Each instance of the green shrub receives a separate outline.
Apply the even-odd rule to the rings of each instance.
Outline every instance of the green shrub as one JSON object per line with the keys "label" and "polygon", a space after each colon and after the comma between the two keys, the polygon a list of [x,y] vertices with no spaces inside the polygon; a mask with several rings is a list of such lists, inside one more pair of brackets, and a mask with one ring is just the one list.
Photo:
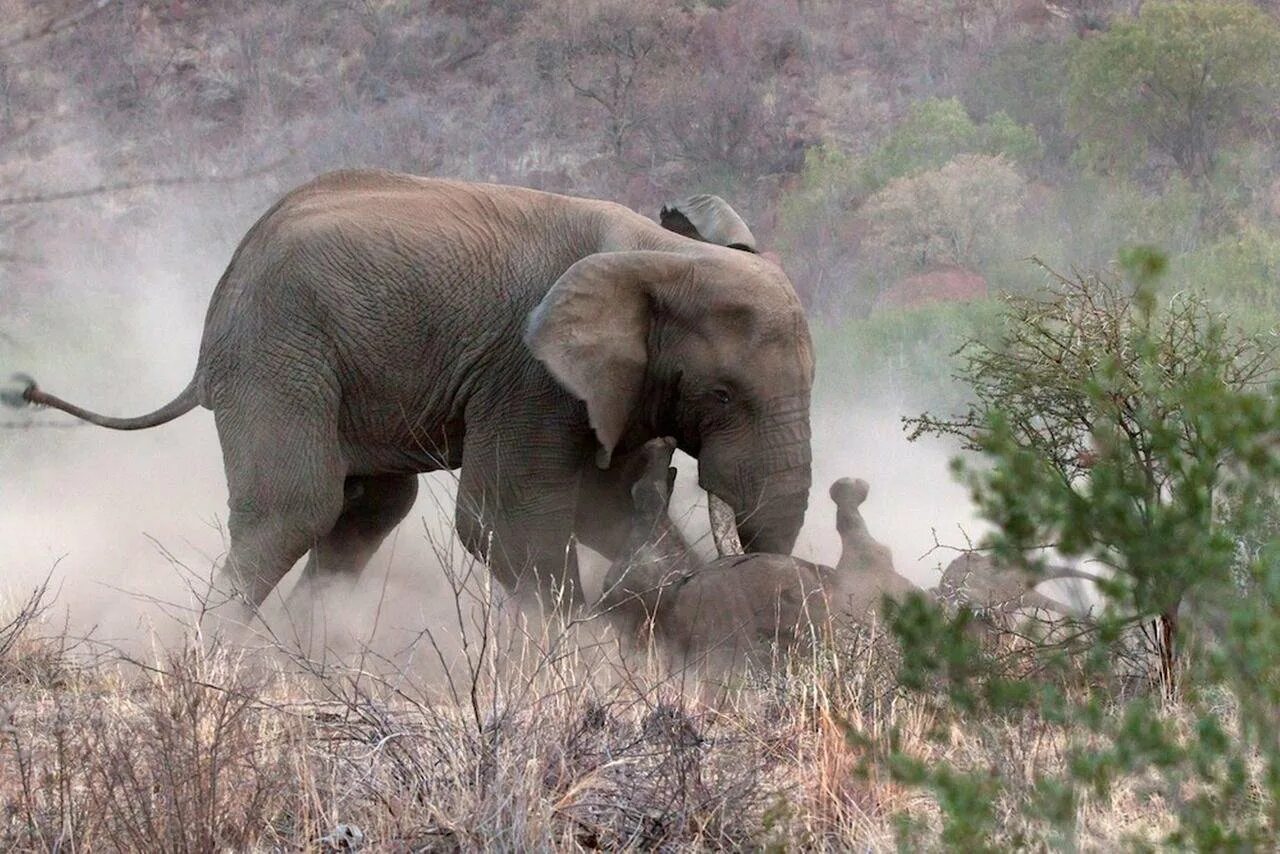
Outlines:
{"label": "green shrub", "polygon": [[896,178],[941,167],[961,154],[982,154],[1005,157],[1023,167],[1033,165],[1043,153],[1035,131],[1019,124],[1003,113],[996,113],[984,124],[975,123],[959,100],[930,98],[913,103],[907,116],[860,165],[860,184],[863,192],[873,192]]}
{"label": "green shrub", "polygon": [[[1280,519],[1275,512],[1280,466],[1272,445],[1280,423],[1280,397],[1266,385],[1275,377],[1273,343],[1233,328],[1201,298],[1187,293],[1162,303],[1152,288],[1169,263],[1161,253],[1138,247],[1120,255],[1132,286],[1093,276],[1062,278],[1047,297],[1011,301],[997,336],[966,345],[957,372],[972,394],[973,404],[959,416],[912,418],[914,434],[953,435],[981,454],[980,461],[955,463],[994,532],[985,542],[999,560],[1033,573],[1042,567],[1034,550],[1050,543],[1061,555],[1101,566],[1102,609],[1072,645],[1032,648],[1032,662],[1015,674],[968,640],[966,611],[951,619],[920,599],[889,610],[891,627],[904,645],[904,685],[941,694],[939,737],[960,714],[970,734],[992,720],[991,732],[1032,725],[1060,727],[1068,738],[1059,758],[1029,767],[964,768],[957,758],[930,762],[899,753],[884,763],[897,780],[932,790],[944,815],[943,842],[981,846],[996,830],[996,805],[1018,818],[1018,847],[1074,848],[1083,799],[1109,799],[1123,780],[1136,781],[1168,804],[1177,822],[1159,842],[1193,850],[1261,850],[1270,847],[1280,826],[1280,734],[1273,719],[1280,704]],[[1118,669],[1127,636],[1158,616],[1160,692],[1119,693]],[[1137,848],[1152,846],[1135,828],[1126,841]]]}
{"label": "green shrub", "polygon": [[961,155],[939,168],[895,179],[866,201],[860,215],[868,227],[862,250],[873,266],[889,277],[941,265],[951,265],[972,269],[981,267],[1007,248],[1002,240],[1018,216],[1025,191],[1025,179],[1001,156]]}
{"label": "green shrub", "polygon": [[1207,294],[1218,306],[1229,310],[1244,323],[1259,328],[1275,325],[1280,319],[1280,235],[1256,226],[1247,226],[1242,233],[1225,237],[1199,250],[1180,257],[1175,265],[1175,284],[1196,288]]}

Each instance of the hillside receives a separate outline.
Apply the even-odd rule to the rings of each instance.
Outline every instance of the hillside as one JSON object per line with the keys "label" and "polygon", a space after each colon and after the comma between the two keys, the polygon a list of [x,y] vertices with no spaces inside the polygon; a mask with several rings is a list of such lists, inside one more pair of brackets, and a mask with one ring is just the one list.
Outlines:
{"label": "hillside", "polygon": [[[1276,108],[1266,84],[1209,112],[1211,163],[1179,162],[1175,146],[1150,145],[1139,121],[1095,134],[1081,117],[1090,85],[1080,59],[1088,44],[1111,37],[1142,4],[1096,0],[890,0],[852,3],[787,0],[596,2],[407,3],[376,0],[289,4],[238,2],[6,2],[0,173],[10,198],[158,178],[268,173],[202,195],[179,188],[133,191],[59,204],[5,206],[6,303],[39,278],[45,247],[70,229],[90,243],[125,241],[170,217],[169,205],[203,202],[192,238],[225,254],[242,223],[282,190],[328,168],[369,166],[512,183],[617,200],[651,214],[665,201],[693,192],[719,192],[739,207],[766,247],[779,250],[809,303],[860,316],[899,280],[945,267],[977,272],[996,290],[1023,287],[1036,277],[1017,261],[1031,254],[1082,267],[1106,262],[1122,242],[1153,242],[1195,258],[1243,238],[1255,254],[1273,258],[1280,189],[1274,181]],[[993,159],[963,161],[929,183],[928,176],[964,155]],[[919,193],[944,196],[940,212]],[[1266,50],[1232,42],[1221,51]],[[894,181],[925,174],[921,187]],[[966,181],[985,188],[974,200]],[[947,206],[947,192],[966,199]]]}

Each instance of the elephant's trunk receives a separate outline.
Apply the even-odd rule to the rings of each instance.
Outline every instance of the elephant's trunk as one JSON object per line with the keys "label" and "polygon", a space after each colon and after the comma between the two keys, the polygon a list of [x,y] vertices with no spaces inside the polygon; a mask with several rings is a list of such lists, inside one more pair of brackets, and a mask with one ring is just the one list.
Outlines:
{"label": "elephant's trunk", "polygon": [[793,457],[789,454],[785,464],[763,479],[762,486],[744,491],[747,496],[759,496],[735,507],[739,536],[743,549],[748,553],[790,554],[803,524],[808,502],[811,474],[807,442]]}
{"label": "elephant's trunk", "polygon": [[808,496],[807,491],[772,499],[757,511],[738,515],[739,538],[746,553],[766,553],[787,555],[791,554],[804,520]]}
{"label": "elephant's trunk", "polygon": [[735,506],[741,543],[747,553],[791,554],[803,524],[812,482],[811,463],[811,440],[807,395],[779,399],[771,427],[760,435],[760,443],[739,468],[739,490],[746,501]]}
{"label": "elephant's trunk", "polygon": [[[741,545],[746,553],[790,554],[803,524],[812,480],[810,430],[807,394],[779,398],[772,402],[760,427],[750,432],[715,441],[705,441],[699,455],[699,483],[731,507]],[[717,537],[717,545],[723,548],[727,538]],[[716,508],[712,505],[713,526],[717,525]]]}

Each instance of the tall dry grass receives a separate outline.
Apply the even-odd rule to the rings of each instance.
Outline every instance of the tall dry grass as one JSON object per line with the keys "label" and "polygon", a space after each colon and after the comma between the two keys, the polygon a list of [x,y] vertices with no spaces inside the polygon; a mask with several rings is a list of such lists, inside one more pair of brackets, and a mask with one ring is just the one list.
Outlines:
{"label": "tall dry grass", "polygon": [[[0,690],[4,699],[0,753],[1,845],[7,850],[366,850],[399,851],[598,849],[893,849],[909,816],[919,839],[938,844],[939,810],[933,796],[895,781],[886,760],[896,751],[1026,779],[1060,762],[1070,734],[1040,719],[961,719],[934,694],[905,692],[896,680],[896,651],[878,627],[847,628],[805,655],[730,678],[705,672],[663,673],[647,658],[624,658],[608,630],[591,622],[549,622],[503,601],[480,566],[451,552],[452,626],[423,631],[412,643],[390,652],[370,644],[316,654],[265,630],[234,645],[191,628],[187,642],[141,655],[86,638],[72,640],[53,620],[47,587],[22,600],[0,635]],[[1081,804],[1077,844],[1099,848],[1136,826],[1162,827],[1169,821],[1159,800],[1141,799],[1141,781],[1119,782],[1108,801]],[[1052,836],[1020,810],[1015,786],[1000,804],[1004,847]],[[1006,636],[1011,659],[1021,641]]]}

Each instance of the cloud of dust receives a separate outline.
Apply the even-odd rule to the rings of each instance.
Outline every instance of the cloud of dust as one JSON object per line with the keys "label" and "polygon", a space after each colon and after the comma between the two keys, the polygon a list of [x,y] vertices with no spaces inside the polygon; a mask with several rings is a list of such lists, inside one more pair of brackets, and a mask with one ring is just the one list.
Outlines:
{"label": "cloud of dust", "polygon": [[[53,571],[59,618],[66,617],[70,631],[109,639],[143,637],[152,625],[163,633],[174,628],[144,597],[180,600],[186,588],[164,551],[196,573],[206,573],[224,549],[219,524],[225,516],[225,489],[212,415],[201,409],[163,427],[131,433],[75,425],[70,417],[54,411],[4,409],[0,421],[12,427],[0,431],[0,542],[4,543],[5,594],[17,595]],[[18,294],[19,313],[0,349],[0,372],[25,371],[52,393],[107,414],[132,415],[150,411],[173,397],[188,381],[196,361],[205,303],[221,271],[214,250],[189,214],[200,200],[187,191],[134,227],[105,216],[91,233],[39,233],[45,286]]]}

